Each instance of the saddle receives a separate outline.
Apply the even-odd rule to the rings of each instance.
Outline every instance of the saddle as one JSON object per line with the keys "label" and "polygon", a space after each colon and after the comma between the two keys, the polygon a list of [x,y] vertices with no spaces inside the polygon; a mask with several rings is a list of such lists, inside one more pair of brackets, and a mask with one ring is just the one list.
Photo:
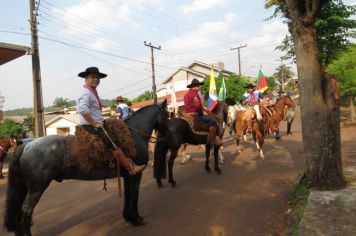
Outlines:
{"label": "saddle", "polygon": [[[75,135],[66,136],[67,146],[67,155],[69,159],[69,163],[74,163],[79,164],[80,168],[86,171],[90,171],[91,169],[109,166],[115,169],[116,163],[116,159],[112,152],[113,147],[109,139],[99,131],[101,130],[93,127],[90,129],[85,128],[77,125]],[[119,146],[126,155],[132,158],[136,156],[136,151],[133,138],[125,123],[121,120],[115,119],[105,120],[104,127],[115,144]]]}
{"label": "saddle", "polygon": [[193,133],[199,135],[208,135],[209,126],[204,122],[199,119],[197,115],[191,114],[183,113],[182,118],[184,120],[188,123]]}

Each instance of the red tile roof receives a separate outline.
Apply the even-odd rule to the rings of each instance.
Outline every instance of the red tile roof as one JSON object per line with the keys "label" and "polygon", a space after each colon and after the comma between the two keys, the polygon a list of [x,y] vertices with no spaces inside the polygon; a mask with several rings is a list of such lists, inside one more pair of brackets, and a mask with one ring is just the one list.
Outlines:
{"label": "red tile roof", "polygon": [[[153,99],[148,100],[135,103],[132,104],[131,108],[134,110],[141,108],[145,106],[153,104]],[[176,92],[176,97],[177,101],[183,98],[188,91],[189,90],[183,90],[185,91],[180,91]],[[171,97],[170,93],[169,95],[168,95],[161,97],[157,98],[158,102],[161,102],[165,100],[163,99],[167,99],[168,103],[170,103]]]}

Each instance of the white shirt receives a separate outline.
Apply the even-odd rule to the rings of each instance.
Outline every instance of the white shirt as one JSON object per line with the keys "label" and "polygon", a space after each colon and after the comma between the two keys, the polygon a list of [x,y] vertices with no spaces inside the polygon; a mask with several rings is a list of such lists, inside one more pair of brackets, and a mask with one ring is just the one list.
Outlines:
{"label": "white shirt", "polygon": [[84,119],[83,115],[86,114],[90,114],[96,123],[103,123],[104,119],[104,117],[102,116],[100,107],[99,102],[94,94],[89,90],[85,88],[83,88],[82,92],[77,102],[77,110],[80,115],[79,117],[79,121],[80,125],[85,125],[90,124]]}

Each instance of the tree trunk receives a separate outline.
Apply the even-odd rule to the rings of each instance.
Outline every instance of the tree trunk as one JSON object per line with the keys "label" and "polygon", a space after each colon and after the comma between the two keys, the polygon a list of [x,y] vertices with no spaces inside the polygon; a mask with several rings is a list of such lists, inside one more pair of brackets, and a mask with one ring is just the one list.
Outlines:
{"label": "tree trunk", "polygon": [[350,98],[350,110],[351,122],[355,122],[355,115],[356,117],[354,106],[353,99],[354,101],[354,96],[351,95],[349,98]]}
{"label": "tree trunk", "polygon": [[296,13],[294,19],[291,13],[291,23],[289,23],[289,29],[292,35],[296,52],[298,74],[299,78],[300,103],[301,111],[303,142],[304,150],[306,158],[306,175],[309,186],[319,189],[334,189],[343,187],[346,184],[343,178],[340,145],[340,117],[338,90],[337,84],[335,80],[325,75],[317,57],[318,49],[314,24],[306,23],[305,19],[301,19],[300,13]]}

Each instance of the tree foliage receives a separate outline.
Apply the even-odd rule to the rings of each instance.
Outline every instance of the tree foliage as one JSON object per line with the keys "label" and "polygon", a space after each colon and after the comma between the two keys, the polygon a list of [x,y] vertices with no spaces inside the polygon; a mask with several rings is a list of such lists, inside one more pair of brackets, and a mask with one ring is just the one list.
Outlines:
{"label": "tree foliage", "polygon": [[[327,0],[322,6],[316,18],[315,24],[317,31],[317,41],[319,46],[318,57],[321,64],[326,66],[331,63],[331,61],[335,59],[352,44],[352,40],[356,35],[355,26],[356,28],[356,20],[349,18],[356,13],[356,6],[348,6],[344,4],[342,0]],[[291,35],[287,35],[282,42],[283,43],[275,48],[285,52],[285,56],[281,58],[284,60],[293,59],[295,62],[295,49]],[[264,7],[270,8],[268,7],[276,6],[274,15],[271,17],[274,17],[281,13],[281,14],[285,15],[286,11],[286,6],[283,0],[267,0]],[[285,18],[285,22],[289,23],[289,19]]]}
{"label": "tree foliage", "polygon": [[137,97],[132,100],[132,102],[139,102],[152,99],[152,92],[150,91],[146,91],[144,92]]}
{"label": "tree foliage", "polygon": [[22,125],[25,131],[34,131],[35,126],[35,122],[34,118],[32,114],[31,114],[27,115],[27,116],[22,123]]}
{"label": "tree foliage", "polygon": [[[248,78],[237,76],[239,75],[234,74],[225,78],[226,89],[227,91],[227,96],[226,98],[235,102],[239,102],[242,98],[243,95],[246,90],[244,86],[251,82],[247,79]],[[207,97],[209,92],[210,78],[206,80],[205,80],[201,90],[205,98],[206,97]],[[223,76],[224,75],[220,74],[215,79],[217,89],[217,93],[219,92],[222,82]]]}
{"label": "tree foliage", "polygon": [[284,81],[285,83],[289,80],[295,76],[295,74],[292,70],[291,67],[284,64],[283,64],[276,68],[276,72],[272,75],[275,77],[281,81],[281,82]]}
{"label": "tree foliage", "polygon": [[267,76],[269,77],[265,77],[267,78],[267,82],[269,90],[277,90],[278,86],[277,81],[276,83],[276,78],[273,76]]}
{"label": "tree foliage", "polygon": [[3,121],[5,122],[0,123],[0,138],[7,137],[12,136],[10,135],[17,136],[22,133],[23,129],[20,125],[16,124],[14,121],[7,119]]}
{"label": "tree foliage", "polygon": [[54,100],[53,105],[54,107],[59,109],[62,110],[66,107],[68,107],[69,98],[68,100],[68,98],[58,97]]}
{"label": "tree foliage", "polygon": [[343,96],[356,96],[356,45],[354,45],[349,48],[349,50],[343,53],[335,60],[328,66],[327,71],[331,73],[336,75],[339,79],[339,83],[342,97]]}

